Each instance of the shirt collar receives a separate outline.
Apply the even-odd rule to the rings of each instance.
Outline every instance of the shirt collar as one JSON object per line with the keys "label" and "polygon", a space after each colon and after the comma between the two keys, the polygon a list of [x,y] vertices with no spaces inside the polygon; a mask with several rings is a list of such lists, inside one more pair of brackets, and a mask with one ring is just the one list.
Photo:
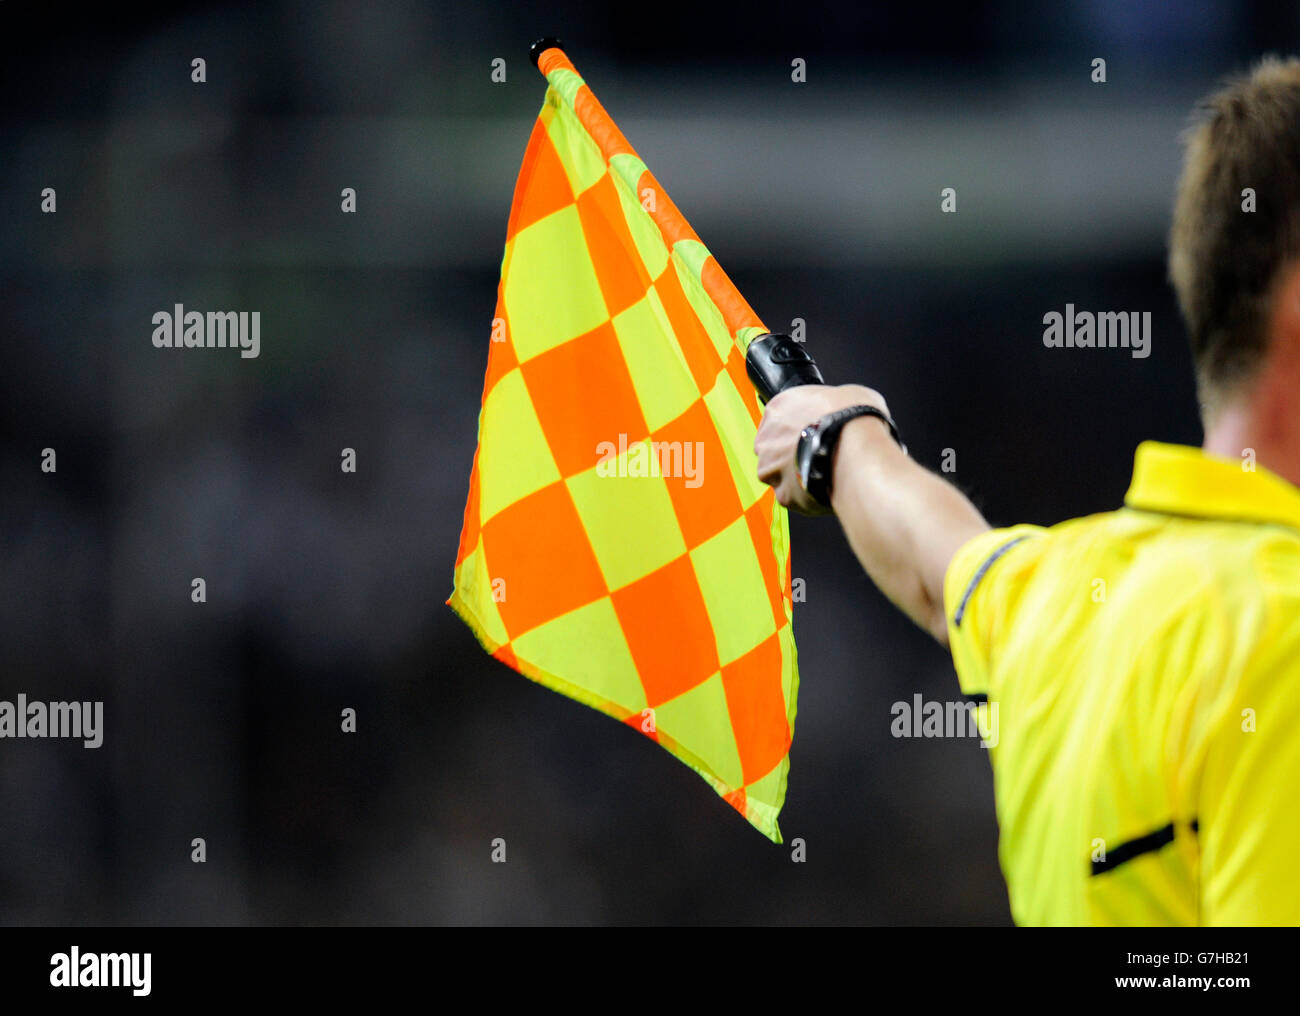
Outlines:
{"label": "shirt collar", "polygon": [[1147,441],[1137,447],[1132,481],[1125,498],[1127,507],[1184,516],[1255,522],[1280,523],[1300,529],[1300,489],[1263,467],[1256,465],[1249,471],[1243,467],[1243,462],[1211,456],[1194,447]]}

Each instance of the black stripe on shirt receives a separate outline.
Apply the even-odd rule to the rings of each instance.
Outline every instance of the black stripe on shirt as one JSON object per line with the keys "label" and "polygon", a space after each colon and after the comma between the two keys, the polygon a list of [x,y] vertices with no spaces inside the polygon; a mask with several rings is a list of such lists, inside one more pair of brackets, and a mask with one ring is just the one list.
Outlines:
{"label": "black stripe on shirt", "polygon": [[[1091,874],[1095,876],[1111,870],[1143,854],[1157,851],[1175,840],[1175,825],[1171,822],[1163,828],[1124,843],[1112,850],[1106,851],[1105,860],[1091,862]],[[1192,820],[1190,827],[1193,832],[1198,832],[1198,820]]]}
{"label": "black stripe on shirt", "polygon": [[979,583],[992,565],[1004,554],[1018,544],[1028,538],[1029,534],[1025,534],[1011,540],[1000,546],[988,556],[976,571],[970,580],[955,611],[953,621],[955,627],[960,627],[961,623],[970,600]]}

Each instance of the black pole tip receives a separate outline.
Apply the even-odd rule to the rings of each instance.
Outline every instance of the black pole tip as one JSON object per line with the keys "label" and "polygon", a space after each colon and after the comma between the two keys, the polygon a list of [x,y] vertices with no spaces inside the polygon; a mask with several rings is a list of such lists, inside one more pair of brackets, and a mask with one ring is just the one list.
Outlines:
{"label": "black pole tip", "polygon": [[538,66],[539,59],[542,52],[550,48],[558,48],[563,49],[562,41],[552,36],[547,36],[539,39],[530,46],[529,54],[534,66]]}

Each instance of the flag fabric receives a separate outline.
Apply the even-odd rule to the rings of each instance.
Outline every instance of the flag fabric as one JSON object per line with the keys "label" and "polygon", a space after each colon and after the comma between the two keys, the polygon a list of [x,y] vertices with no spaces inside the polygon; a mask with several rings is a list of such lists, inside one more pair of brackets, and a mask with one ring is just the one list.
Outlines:
{"label": "flag fabric", "polygon": [[762,409],[745,373],[745,348],[764,327],[561,51],[555,46],[538,57],[549,86],[525,152],[510,212],[479,420],[479,435],[449,603],[492,655],[529,678],[631,725],[693,768],[754,826],[778,844],[798,689],[786,512],[757,478],[753,442]]}

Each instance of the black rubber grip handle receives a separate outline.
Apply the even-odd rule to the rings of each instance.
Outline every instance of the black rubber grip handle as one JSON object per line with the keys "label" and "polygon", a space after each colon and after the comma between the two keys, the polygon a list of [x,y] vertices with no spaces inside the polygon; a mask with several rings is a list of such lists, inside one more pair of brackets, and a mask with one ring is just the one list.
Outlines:
{"label": "black rubber grip handle", "polygon": [[761,400],[764,404],[784,389],[800,385],[825,383],[817,365],[801,344],[786,334],[766,333],[752,340],[746,352],[747,373]]}
{"label": "black rubber grip handle", "polygon": [[556,37],[546,36],[535,41],[530,48],[529,53],[530,58],[536,68],[539,63],[539,59],[542,52],[549,48],[556,48],[563,49],[563,42]]}

